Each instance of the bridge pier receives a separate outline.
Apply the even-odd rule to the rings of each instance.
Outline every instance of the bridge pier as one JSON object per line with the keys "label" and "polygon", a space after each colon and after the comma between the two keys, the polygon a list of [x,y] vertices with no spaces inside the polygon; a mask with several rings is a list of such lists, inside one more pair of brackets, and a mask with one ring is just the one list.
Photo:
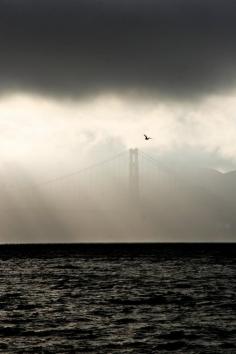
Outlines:
{"label": "bridge pier", "polygon": [[139,156],[138,149],[136,148],[134,149],[130,149],[129,152],[129,186],[130,196],[133,201],[138,202],[139,198]]}

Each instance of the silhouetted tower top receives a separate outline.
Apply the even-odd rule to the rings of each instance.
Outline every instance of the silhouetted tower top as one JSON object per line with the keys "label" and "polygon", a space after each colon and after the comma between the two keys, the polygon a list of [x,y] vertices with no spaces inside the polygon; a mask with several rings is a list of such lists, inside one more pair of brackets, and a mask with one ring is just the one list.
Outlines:
{"label": "silhouetted tower top", "polygon": [[130,197],[131,197],[133,201],[137,202],[139,199],[139,158],[138,149],[136,148],[134,149],[130,149],[129,152],[129,183]]}

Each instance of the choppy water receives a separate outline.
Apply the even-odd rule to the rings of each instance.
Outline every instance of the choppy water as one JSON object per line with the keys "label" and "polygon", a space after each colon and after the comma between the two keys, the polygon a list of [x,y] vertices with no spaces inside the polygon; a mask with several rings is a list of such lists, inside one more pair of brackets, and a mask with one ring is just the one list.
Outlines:
{"label": "choppy water", "polygon": [[33,246],[0,246],[0,353],[99,353],[103,354],[124,353],[144,354],[149,353],[182,353],[191,354],[224,353],[231,354],[236,353],[236,311],[235,292],[236,288],[235,249],[234,245],[100,245],[81,246],[77,245],[37,245]]}

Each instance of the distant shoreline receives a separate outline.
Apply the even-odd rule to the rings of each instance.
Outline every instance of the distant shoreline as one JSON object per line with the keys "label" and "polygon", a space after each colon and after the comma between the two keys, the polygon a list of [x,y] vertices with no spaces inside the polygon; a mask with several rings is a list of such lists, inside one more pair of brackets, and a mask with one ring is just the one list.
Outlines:
{"label": "distant shoreline", "polygon": [[15,258],[40,258],[81,257],[135,257],[150,256],[157,260],[167,260],[175,258],[196,257],[201,257],[209,256],[221,261],[223,258],[236,258],[236,243],[199,243],[201,242],[193,243],[194,242],[188,243],[170,243],[164,242],[166,243],[34,243],[0,244],[0,259],[17,257]]}

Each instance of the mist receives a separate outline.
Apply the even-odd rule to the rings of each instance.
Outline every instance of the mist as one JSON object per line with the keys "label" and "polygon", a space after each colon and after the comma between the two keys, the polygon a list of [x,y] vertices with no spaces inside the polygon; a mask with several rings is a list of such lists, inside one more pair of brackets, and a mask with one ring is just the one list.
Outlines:
{"label": "mist", "polygon": [[183,169],[177,169],[159,162],[140,150],[138,165],[138,187],[133,191],[135,180],[130,179],[130,151],[125,151],[114,158],[70,174],[36,184],[26,171],[19,168],[11,177],[15,184],[10,186],[2,185],[0,190],[1,200],[0,216],[1,220],[1,242],[101,242],[156,242],[165,241],[169,242],[178,241],[233,241],[236,227],[234,215],[236,206],[235,202],[236,173],[222,173],[215,170],[195,168]]}
{"label": "mist", "polygon": [[[60,102],[39,96],[18,94],[2,98],[0,105],[2,138],[0,143],[1,147],[1,242],[74,242],[205,241],[234,241],[235,189],[235,176],[234,171],[236,166],[235,123],[234,118],[235,96],[211,96],[199,103],[168,103],[152,98],[144,100],[136,96],[104,95],[78,102],[68,101]],[[129,148],[139,148],[139,190],[137,197],[131,195],[129,175]],[[145,142],[143,132],[151,134],[152,140]],[[150,160],[145,160],[143,153],[148,155]],[[153,158],[154,165],[149,163]]]}

